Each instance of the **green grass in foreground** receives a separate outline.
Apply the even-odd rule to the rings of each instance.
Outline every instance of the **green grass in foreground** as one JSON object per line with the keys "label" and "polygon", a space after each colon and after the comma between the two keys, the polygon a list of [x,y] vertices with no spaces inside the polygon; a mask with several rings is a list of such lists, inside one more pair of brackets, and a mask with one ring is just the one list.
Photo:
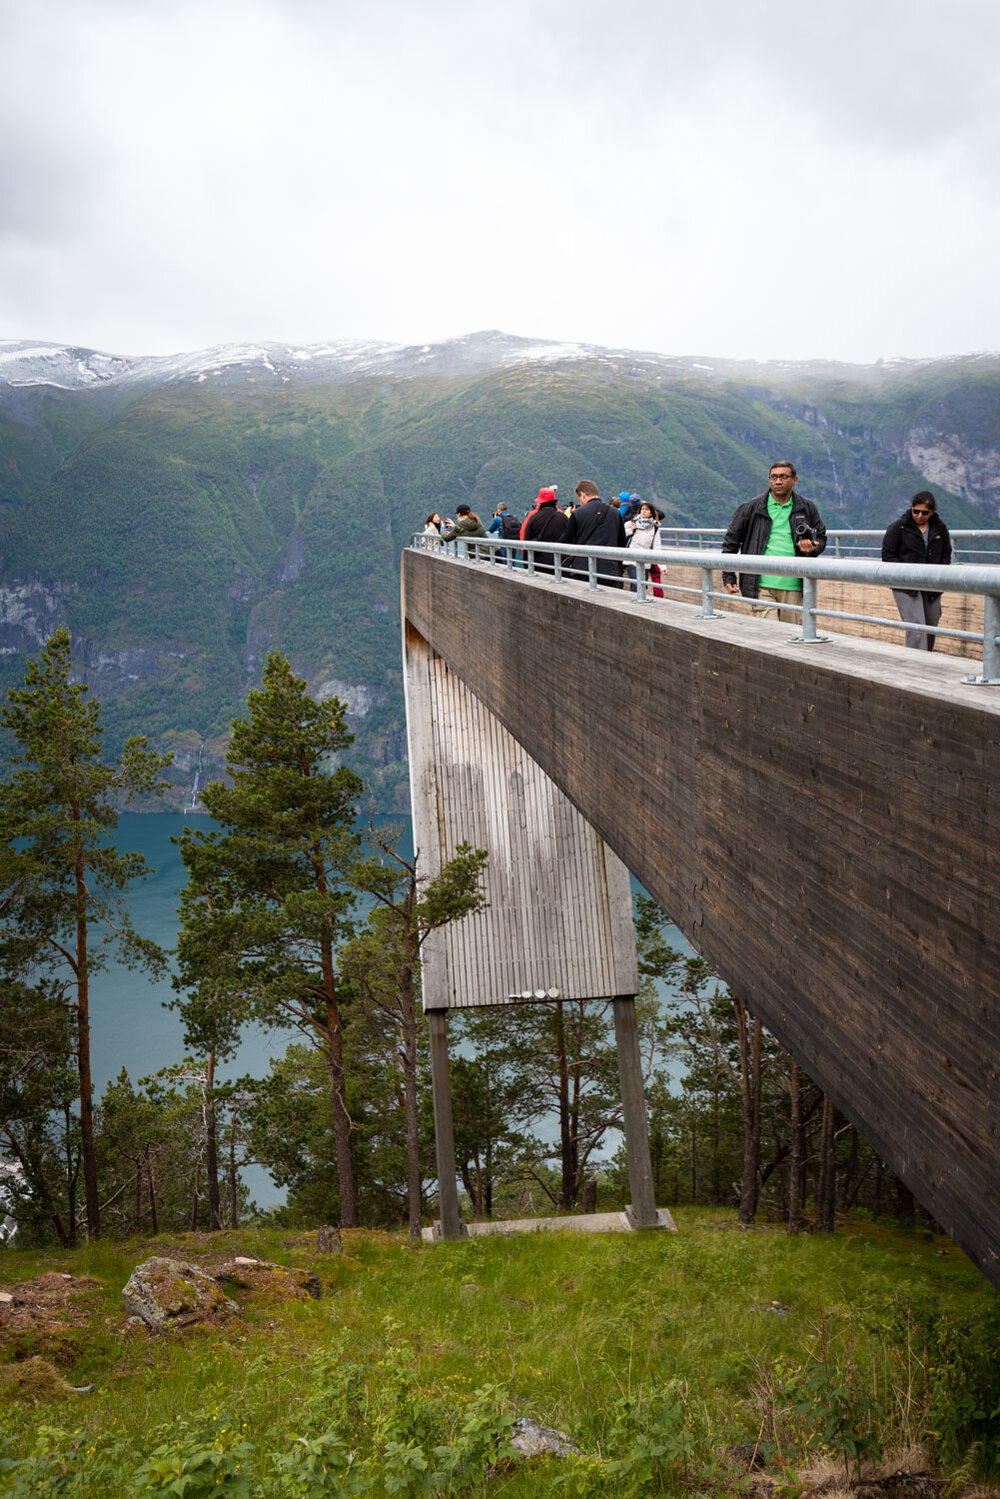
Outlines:
{"label": "green grass in foreground", "polygon": [[[731,1443],[759,1444],[783,1495],[802,1492],[794,1474],[824,1451],[851,1474],[861,1459],[919,1448],[951,1469],[986,1478],[1000,1459],[1000,1298],[953,1246],[857,1223],[831,1237],[740,1231],[719,1211],[680,1210],[678,1235],[522,1235],[431,1247],[364,1231],[345,1234],[343,1257],[316,1257],[311,1236],[260,1231],[0,1256],[0,1280],[8,1283],[54,1269],[97,1277],[87,1324],[0,1339],[0,1494],[246,1496],[455,1493],[596,1495],[732,1493],[747,1485],[724,1456]],[[158,1337],[124,1328],[119,1292],[134,1265],[150,1253],[172,1251],[197,1261],[210,1252],[243,1252],[316,1269],[325,1287],[322,1301],[273,1305],[250,1302],[240,1323]],[[583,1452],[578,1458],[517,1463],[505,1451],[511,1421],[522,1413],[567,1432]],[[35,1380],[34,1404],[23,1380],[31,1357],[46,1359],[68,1385],[95,1384],[92,1394],[70,1395],[56,1377]]]}

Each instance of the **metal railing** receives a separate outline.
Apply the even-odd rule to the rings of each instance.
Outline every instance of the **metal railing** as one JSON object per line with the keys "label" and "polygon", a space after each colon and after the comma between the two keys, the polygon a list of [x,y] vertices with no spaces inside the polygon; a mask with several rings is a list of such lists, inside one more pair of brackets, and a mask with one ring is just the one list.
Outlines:
{"label": "metal railing", "polygon": [[[1000,685],[1000,566],[962,563],[949,566],[889,563],[873,559],[779,558],[672,547],[657,550],[611,547],[589,547],[549,541],[513,541],[495,537],[439,539],[417,532],[410,541],[413,547],[505,569],[508,573],[529,577],[540,576],[558,584],[583,584],[593,592],[602,584],[621,590],[623,583],[638,606],[649,602],[653,588],[697,596],[702,620],[723,617],[713,606],[716,599],[735,602],[743,596],[715,590],[713,573],[721,571],[802,578],[802,604],[780,603],[780,610],[801,615],[801,632],[791,643],[809,645],[829,642],[830,637],[818,634],[816,622],[819,617],[869,624],[977,643],[982,649],[982,673],[961,678],[970,685]],[[984,605],[983,633],[822,608],[817,603],[817,583],[822,581],[980,596]],[[674,567],[687,567],[700,570],[700,587],[649,581],[647,569],[665,564]],[[597,565],[602,560],[628,567],[631,577],[601,575]],[[543,565],[536,565],[536,554],[542,554]]]}
{"label": "metal railing", "polygon": [[[1000,561],[1000,529],[955,529],[949,528],[955,561],[984,562]],[[827,529],[827,551],[838,557],[867,557],[880,558],[884,528],[877,530],[851,529]],[[714,546],[716,550],[726,532],[726,527],[669,527],[660,525],[660,534],[663,546],[672,549],[680,547],[706,549]]]}

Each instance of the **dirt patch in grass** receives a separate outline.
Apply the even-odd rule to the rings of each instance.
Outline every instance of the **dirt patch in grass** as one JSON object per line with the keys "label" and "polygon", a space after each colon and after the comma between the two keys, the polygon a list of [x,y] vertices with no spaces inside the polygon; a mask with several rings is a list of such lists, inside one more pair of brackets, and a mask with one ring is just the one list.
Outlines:
{"label": "dirt patch in grass", "polygon": [[56,1331],[87,1324],[93,1318],[98,1293],[104,1290],[103,1282],[89,1276],[76,1276],[55,1271],[43,1273],[33,1279],[0,1286],[0,1347],[14,1335],[41,1328]]}
{"label": "dirt patch in grass", "polygon": [[12,1298],[0,1300],[0,1369],[16,1363],[37,1362],[41,1359],[63,1370],[72,1369],[92,1340],[96,1328],[103,1330],[107,1319],[105,1282],[89,1276],[75,1276],[52,1271],[36,1277],[0,1287],[0,1295]]}

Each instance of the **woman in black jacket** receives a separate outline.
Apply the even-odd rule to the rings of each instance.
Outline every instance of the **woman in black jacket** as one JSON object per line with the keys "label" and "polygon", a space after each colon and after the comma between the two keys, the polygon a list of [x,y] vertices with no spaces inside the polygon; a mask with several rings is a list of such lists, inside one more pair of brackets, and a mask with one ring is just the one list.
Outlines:
{"label": "woman in black jacket", "polygon": [[[948,529],[937,513],[935,496],[927,490],[914,495],[906,512],[888,526],[882,541],[882,561],[912,564],[947,565],[951,562],[952,548]],[[901,619],[908,623],[936,626],[941,618],[941,593],[893,588],[893,595]],[[910,648],[933,650],[935,637],[920,630],[906,630],[905,645]]]}

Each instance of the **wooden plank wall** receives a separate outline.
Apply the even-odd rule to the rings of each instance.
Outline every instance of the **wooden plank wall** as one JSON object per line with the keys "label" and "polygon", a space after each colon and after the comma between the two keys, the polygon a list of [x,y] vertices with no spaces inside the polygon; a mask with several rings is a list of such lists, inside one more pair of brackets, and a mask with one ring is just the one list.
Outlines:
{"label": "wooden plank wall", "polygon": [[472,1008],[540,999],[605,999],[637,994],[639,981],[628,870],[549,777],[410,624],[405,630],[404,657],[414,836],[422,878],[433,878],[464,841],[490,853],[484,879],[486,908],[427,938],[422,951],[422,988],[424,1009]]}
{"label": "wooden plank wall", "polygon": [[581,810],[733,990],[739,993],[989,1276],[1000,1284],[1000,1195],[998,1189],[1000,957],[996,902],[1000,881],[1000,691],[961,685],[962,662],[852,638],[814,647],[788,646],[788,627],[733,615],[702,622],[690,607],[662,602],[639,606],[631,596],[501,573],[499,569],[408,552],[403,565],[404,615]]}

